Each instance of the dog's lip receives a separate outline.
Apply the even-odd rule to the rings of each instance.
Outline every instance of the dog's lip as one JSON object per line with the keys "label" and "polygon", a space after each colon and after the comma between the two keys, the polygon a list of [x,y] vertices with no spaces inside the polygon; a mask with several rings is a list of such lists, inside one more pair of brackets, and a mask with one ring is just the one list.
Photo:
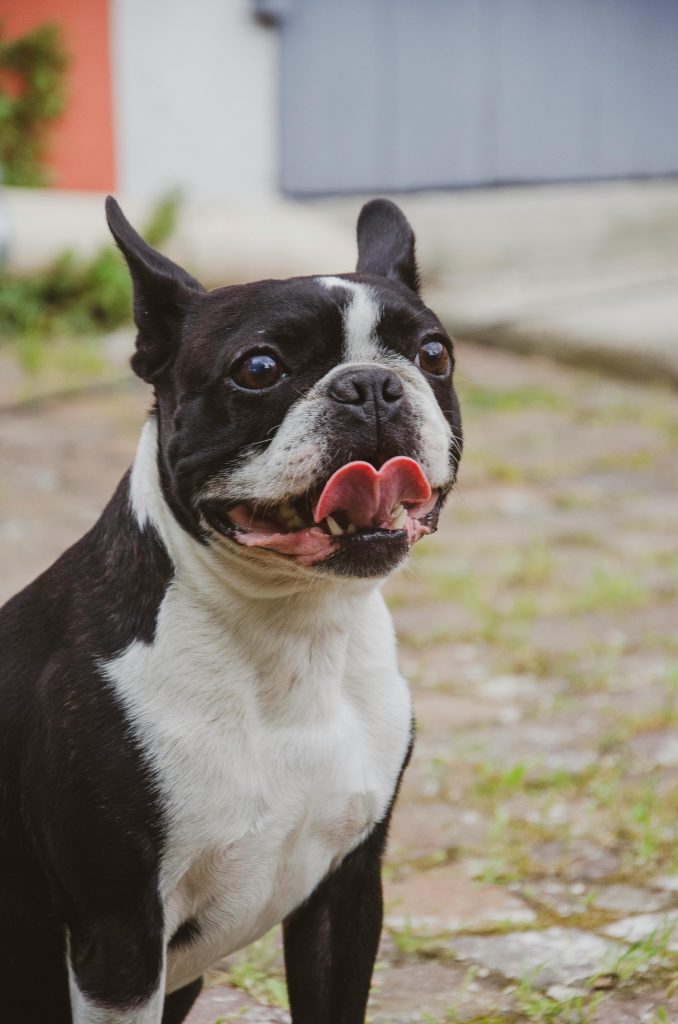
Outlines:
{"label": "dog's lip", "polygon": [[[263,549],[295,560],[304,565],[310,566],[329,558],[345,547],[358,543],[363,546],[371,540],[399,539],[406,537],[410,547],[424,536],[435,531],[445,491],[436,489],[431,492],[430,500],[407,509],[405,523],[396,527],[388,521],[380,525],[349,529],[351,524],[336,535],[326,524],[307,524],[295,529],[282,527],[277,509],[267,513],[275,518],[266,518],[254,503],[242,502],[225,508],[211,503],[205,511],[207,522],[219,533],[244,546]],[[302,500],[306,507],[313,507],[313,500],[308,494],[281,504],[290,504]]]}

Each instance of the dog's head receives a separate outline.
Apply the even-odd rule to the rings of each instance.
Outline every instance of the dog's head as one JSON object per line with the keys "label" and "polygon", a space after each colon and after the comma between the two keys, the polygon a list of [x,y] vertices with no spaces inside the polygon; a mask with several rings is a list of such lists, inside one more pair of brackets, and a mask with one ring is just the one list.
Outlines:
{"label": "dog's head", "polygon": [[387,200],[374,200],[363,207],[358,222],[357,273],[264,281],[207,292],[190,275],[147,245],[131,227],[110,196],[106,206],[110,229],[129,266],[134,288],[134,315],[139,334],[132,368],[155,388],[158,423],[160,478],[165,500],[181,526],[207,545],[237,544],[253,558],[284,559],[319,572],[358,577],[385,575],[405,557],[414,541],[435,530],[440,509],[455,480],[462,440],[459,408],[453,385],[453,344],[437,318],[419,299],[413,232],[399,208]]}

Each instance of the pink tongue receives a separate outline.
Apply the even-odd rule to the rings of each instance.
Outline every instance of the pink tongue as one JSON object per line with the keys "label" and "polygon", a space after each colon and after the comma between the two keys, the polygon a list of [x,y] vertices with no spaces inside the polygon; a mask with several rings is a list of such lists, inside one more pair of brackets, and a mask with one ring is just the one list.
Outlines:
{"label": "pink tongue", "polygon": [[339,510],[345,512],[352,523],[359,527],[378,526],[387,522],[391,517],[392,510],[401,502],[410,506],[424,504],[431,496],[431,490],[428,480],[417,462],[403,455],[388,460],[378,471],[368,463],[360,461],[350,462],[335,472],[323,489],[314,513],[315,522],[320,522],[328,516]]}

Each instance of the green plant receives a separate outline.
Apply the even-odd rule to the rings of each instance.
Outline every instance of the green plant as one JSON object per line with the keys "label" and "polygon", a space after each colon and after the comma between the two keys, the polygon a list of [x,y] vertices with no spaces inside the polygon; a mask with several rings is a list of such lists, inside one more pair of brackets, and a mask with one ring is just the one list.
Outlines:
{"label": "green plant", "polygon": [[[72,335],[93,334],[113,329],[129,320],[131,308],[131,288],[128,271],[121,256],[111,244],[101,248],[91,260],[82,260],[70,252],[63,253],[50,267],[37,273],[22,276],[0,275],[0,336],[17,340],[19,354],[27,368],[35,368],[39,358],[39,342],[57,335]],[[179,201],[178,194],[172,193],[157,204],[142,232],[151,245],[158,245],[173,232]]]}
{"label": "green plant", "polygon": [[406,920],[398,928],[388,927],[389,934],[398,953],[404,957],[418,957],[425,959],[444,958],[450,954],[445,939],[438,936],[434,936],[422,933],[415,927],[410,920]]}
{"label": "green plant", "polygon": [[68,61],[58,25],[45,24],[16,39],[4,40],[0,24],[0,166],[6,183],[14,185],[41,185],[46,183],[47,177],[43,164],[44,153],[49,125],[63,112],[66,100],[65,77]]}
{"label": "green plant", "polygon": [[666,923],[644,938],[633,942],[615,958],[610,967],[609,973],[617,976],[622,983],[626,982],[639,973],[644,973],[650,966],[661,964],[671,952],[670,945],[675,926],[670,923]]}
{"label": "green plant", "polygon": [[516,1002],[519,1009],[533,1024],[591,1024],[593,1016],[603,997],[600,993],[579,994],[573,991],[571,998],[561,1001],[552,998],[535,987],[530,978],[524,978],[519,983],[516,993]]}
{"label": "green plant", "polygon": [[286,987],[279,964],[279,952],[276,940],[276,931],[272,930],[237,955],[229,965],[228,976],[229,984],[271,1005],[288,1009],[289,1006]]}

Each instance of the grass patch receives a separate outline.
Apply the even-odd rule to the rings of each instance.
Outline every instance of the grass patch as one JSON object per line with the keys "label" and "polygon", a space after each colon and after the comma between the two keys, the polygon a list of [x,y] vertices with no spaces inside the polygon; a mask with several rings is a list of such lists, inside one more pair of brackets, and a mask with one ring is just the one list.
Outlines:
{"label": "grass patch", "polygon": [[537,1024],[590,1024],[597,1008],[604,997],[601,993],[573,994],[572,998],[562,1001],[555,1000],[533,986],[529,980],[522,979],[516,991],[516,1002],[520,1011],[528,1020]]}
{"label": "grass patch", "polygon": [[439,936],[424,935],[409,922],[405,921],[400,928],[385,927],[400,957],[415,957],[425,959],[452,959],[453,955],[449,947],[449,940]]}
{"label": "grass patch", "polygon": [[546,388],[535,385],[508,389],[495,389],[476,383],[463,382],[459,383],[460,399],[463,407],[480,412],[497,412],[501,413],[520,412],[535,408],[539,409],[558,410],[565,407],[565,401],[561,395]]}
{"label": "grass patch", "polygon": [[628,570],[604,568],[595,568],[586,584],[571,595],[569,603],[571,611],[579,613],[603,611],[619,611],[639,607],[647,603],[649,596],[648,589],[635,573]]}
{"label": "grass patch", "polygon": [[227,972],[227,983],[234,987],[269,1005],[289,1009],[288,997],[277,939],[277,929],[273,929],[264,936],[233,957]]}
{"label": "grass patch", "polygon": [[611,962],[609,973],[617,977],[622,985],[639,975],[647,973],[649,968],[663,965],[671,954],[669,946],[673,934],[675,930],[674,926],[661,926],[644,939],[632,943]]}

